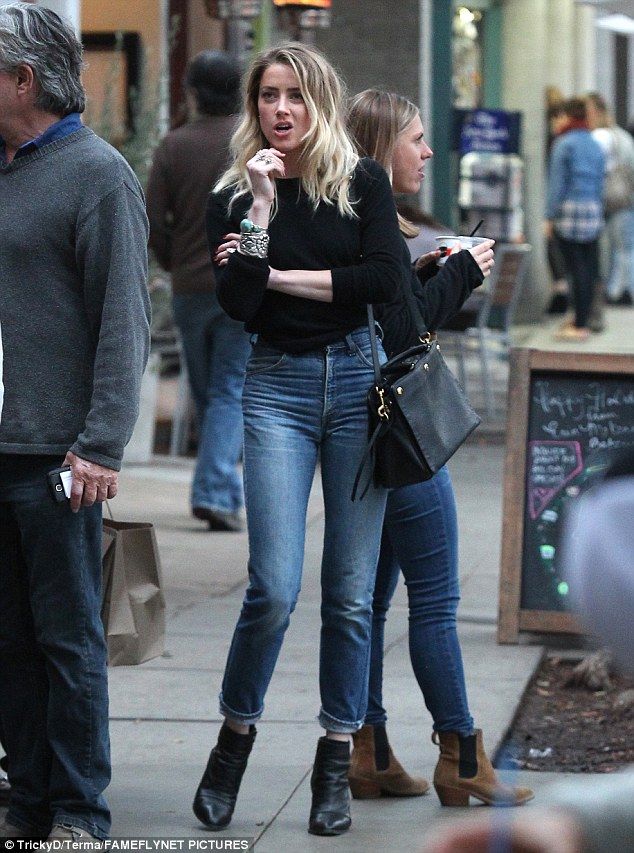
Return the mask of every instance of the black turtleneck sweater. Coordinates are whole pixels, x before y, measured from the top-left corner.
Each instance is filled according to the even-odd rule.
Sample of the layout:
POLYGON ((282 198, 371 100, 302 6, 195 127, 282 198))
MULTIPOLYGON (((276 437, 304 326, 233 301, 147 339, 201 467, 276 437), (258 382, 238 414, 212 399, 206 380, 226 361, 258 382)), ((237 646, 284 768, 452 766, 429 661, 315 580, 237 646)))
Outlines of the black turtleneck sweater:
MULTIPOLYGON (((390 302, 397 294, 403 278, 403 241, 399 231, 392 191, 386 172, 374 161, 368 158, 361 160, 354 173, 351 190, 356 218, 341 217, 336 206, 321 202, 315 210, 298 179, 277 180, 277 211, 269 226, 270 241, 268 259, 259 259, 234 253, 225 267, 215 266, 218 300, 229 315, 245 322, 246 331, 259 333, 268 344, 288 352, 309 351, 339 340, 355 328, 366 325, 366 304, 390 302), (293 296, 267 289, 269 265, 275 269, 332 270, 333 301, 329 303, 293 296)), ((212 256, 226 233, 239 231, 239 224, 253 204, 250 194, 237 200, 229 215, 227 209, 232 190, 210 195, 207 210, 207 235, 212 256)))

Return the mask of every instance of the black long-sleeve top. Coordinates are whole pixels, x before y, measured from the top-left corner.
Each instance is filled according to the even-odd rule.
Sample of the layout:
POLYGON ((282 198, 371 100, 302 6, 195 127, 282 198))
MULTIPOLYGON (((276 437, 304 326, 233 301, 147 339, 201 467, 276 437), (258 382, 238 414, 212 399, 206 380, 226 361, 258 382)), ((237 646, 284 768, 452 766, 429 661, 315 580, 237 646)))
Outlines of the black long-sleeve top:
POLYGON ((424 268, 418 276, 411 267, 409 250, 403 239, 402 262, 406 270, 397 294, 389 303, 376 306, 375 315, 383 331, 383 345, 389 358, 419 343, 419 334, 408 303, 401 288, 410 286, 424 325, 433 332, 457 312, 474 289, 483 282, 483 274, 469 251, 463 250, 450 256, 440 269, 433 264, 424 268))
MULTIPOLYGON (((277 210, 268 227, 270 239, 268 259, 261 259, 234 253, 225 267, 215 266, 218 300, 230 317, 244 321, 246 330, 257 333, 271 345, 288 352, 309 351, 339 340, 354 329, 367 323, 366 304, 388 302, 396 298, 404 276, 403 259, 404 244, 399 230, 392 190, 386 172, 374 161, 365 157, 356 168, 351 184, 351 193, 357 218, 341 217, 335 204, 320 203, 316 210, 297 179, 277 179, 277 210), (333 299, 330 303, 294 296, 268 289, 269 266, 281 270, 331 270, 333 299)), ((207 209, 207 237, 212 256, 226 233, 238 231, 240 223, 254 202, 250 195, 239 198, 228 214, 228 205, 232 193, 230 189, 210 195, 207 209)))

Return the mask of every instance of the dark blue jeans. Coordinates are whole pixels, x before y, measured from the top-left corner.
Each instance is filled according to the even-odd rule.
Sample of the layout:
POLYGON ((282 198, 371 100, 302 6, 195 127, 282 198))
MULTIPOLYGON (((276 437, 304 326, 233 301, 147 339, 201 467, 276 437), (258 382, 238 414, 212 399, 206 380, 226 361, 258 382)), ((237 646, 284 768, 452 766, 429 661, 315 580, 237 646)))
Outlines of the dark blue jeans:
POLYGON ((229 653, 219 703, 224 716, 252 724, 262 716, 265 696, 300 589, 304 555, 307 506, 317 464, 320 457, 325 517, 324 545, 321 568, 320 724, 328 730, 351 734, 363 724, 367 703, 372 595, 386 495, 385 489, 370 488, 363 501, 351 501, 354 478, 368 440, 367 393, 373 378, 368 329, 359 329, 323 350, 291 355, 257 343, 249 360, 243 398, 245 433, 244 470, 249 543, 249 583, 229 653))
POLYGON ((101 505, 71 513, 68 502, 54 503, 46 484, 46 472, 61 464, 59 457, 0 455, 0 714, 4 739, 10 762, 11 800, 8 813, 9 822, 47 834, 53 822, 78 825, 97 837, 108 837, 111 816, 102 793, 110 781, 106 648, 101 620, 101 505))
POLYGON ((372 642, 368 710, 365 722, 371 724, 385 723, 387 716, 382 699, 384 628, 387 614, 401 570, 407 587, 409 606, 409 647, 412 666, 436 731, 454 731, 464 735, 472 733, 474 724, 468 706, 462 659, 456 628, 456 615, 459 598, 457 517, 452 486, 448 471, 444 467, 431 479, 425 482, 389 491, 373 603, 372 642))
POLYGON ((559 237, 558 240, 570 280, 575 311, 575 318, 574 325, 578 328, 586 328, 589 320, 594 293, 599 275, 599 257, 598 240, 582 243, 569 240, 559 237))
POLYGON ((243 435, 241 401, 245 367, 250 350, 249 336, 244 330, 243 324, 228 317, 219 304, 214 292, 189 294, 175 294, 173 298, 174 316, 180 332, 186 361, 189 381, 195 403, 199 428, 198 454, 191 495, 192 507, 232 512, 239 511, 244 504, 242 478, 238 465, 242 449, 243 435))

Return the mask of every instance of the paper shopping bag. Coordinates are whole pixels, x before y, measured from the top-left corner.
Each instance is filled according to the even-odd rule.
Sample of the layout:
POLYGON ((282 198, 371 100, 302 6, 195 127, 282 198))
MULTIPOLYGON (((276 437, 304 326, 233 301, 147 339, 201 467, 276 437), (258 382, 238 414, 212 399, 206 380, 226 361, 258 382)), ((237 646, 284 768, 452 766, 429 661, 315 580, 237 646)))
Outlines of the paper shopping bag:
POLYGON ((103 584, 102 616, 108 647, 108 661, 110 666, 139 664, 162 654, 164 650, 165 620, 165 602, 162 586, 160 559, 153 525, 149 523, 127 522, 104 519, 102 552, 103 584))

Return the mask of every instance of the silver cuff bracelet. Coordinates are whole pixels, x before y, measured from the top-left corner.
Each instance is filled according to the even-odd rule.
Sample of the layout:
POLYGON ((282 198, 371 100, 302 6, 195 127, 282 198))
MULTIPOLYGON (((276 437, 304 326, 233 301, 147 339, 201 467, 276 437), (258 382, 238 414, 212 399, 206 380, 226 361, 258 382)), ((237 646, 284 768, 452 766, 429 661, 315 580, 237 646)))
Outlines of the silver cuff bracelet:
POLYGON ((269 239, 269 234, 265 231, 241 233, 240 238, 239 250, 241 254, 261 258, 266 258, 268 253, 269 239))

